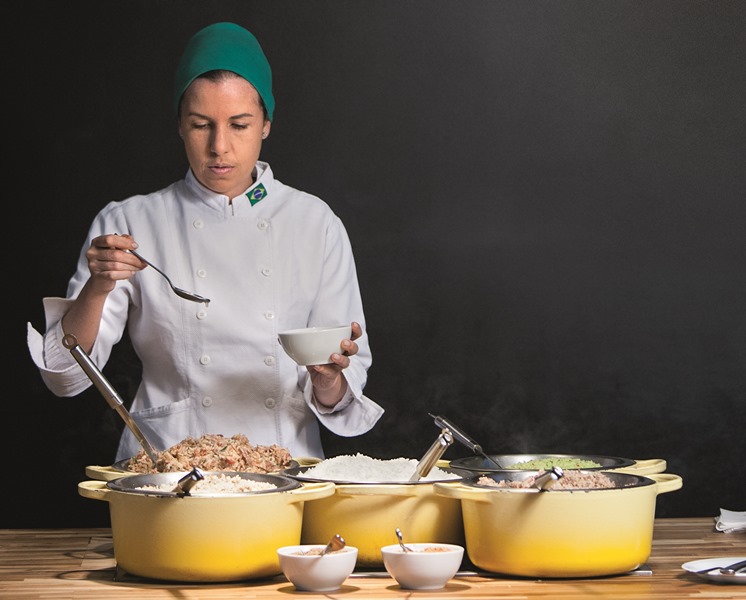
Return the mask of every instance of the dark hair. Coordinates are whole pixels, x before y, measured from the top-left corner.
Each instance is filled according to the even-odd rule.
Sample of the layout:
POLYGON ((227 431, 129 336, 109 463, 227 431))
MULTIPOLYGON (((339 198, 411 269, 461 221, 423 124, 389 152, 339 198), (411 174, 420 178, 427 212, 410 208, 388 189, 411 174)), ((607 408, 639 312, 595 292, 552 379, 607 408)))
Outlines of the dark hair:
MULTIPOLYGON (((242 76, 230 70, 218 69, 220 70, 214 70, 208 71, 199 75, 194 80, 203 78, 213 82, 216 82, 234 78, 242 78, 242 76)), ((268 116, 267 110, 261 94, 257 94, 259 98, 259 102, 262 109, 265 121, 267 120, 268 116)), ((177 119, 179 119, 181 115, 181 107, 183 98, 183 94, 179 101, 177 115, 177 119)))

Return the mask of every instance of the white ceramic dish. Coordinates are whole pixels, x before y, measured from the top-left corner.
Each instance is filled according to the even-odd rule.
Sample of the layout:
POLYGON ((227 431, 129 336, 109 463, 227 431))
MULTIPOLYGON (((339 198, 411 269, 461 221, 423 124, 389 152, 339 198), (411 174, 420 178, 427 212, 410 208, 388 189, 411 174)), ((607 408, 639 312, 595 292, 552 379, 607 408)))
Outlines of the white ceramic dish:
POLYGON ((746 560, 746 556, 731 556, 696 560, 682 564, 682 569, 695 574, 705 579, 722 583, 742 584, 746 584, 746 572, 742 572, 731 575, 720 573, 719 568, 724 567, 742 560, 746 560), (698 572, 707 569, 713 569, 712 571, 704 573, 698 572))
POLYGON ((346 546, 340 550, 328 553, 322 556, 318 554, 326 545, 295 545, 282 547, 277 550, 281 570, 287 579, 300 591, 323 592, 330 592, 338 590, 353 571, 357 562, 358 548, 351 546, 346 546))
POLYGON ((337 325, 325 327, 312 327, 285 331, 278 334, 278 339, 285 352, 300 366, 310 366, 330 363, 330 356, 334 353, 344 353, 340 345, 343 339, 350 339, 351 333, 351 325, 337 325))
POLYGON ((455 576, 461 564, 465 548, 459 545, 440 543, 406 543, 414 552, 406 552, 397 544, 382 547, 381 552, 385 569, 399 584, 401 588, 415 590, 435 590, 444 588, 449 580, 455 576))

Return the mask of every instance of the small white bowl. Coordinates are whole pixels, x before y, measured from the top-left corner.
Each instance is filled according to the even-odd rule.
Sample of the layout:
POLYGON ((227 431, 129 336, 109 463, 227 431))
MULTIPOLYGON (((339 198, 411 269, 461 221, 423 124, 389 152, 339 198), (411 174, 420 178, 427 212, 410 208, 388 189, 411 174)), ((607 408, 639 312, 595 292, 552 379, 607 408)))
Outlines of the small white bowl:
POLYGON ((464 555, 464 548, 458 545, 442 543, 407 543, 406 545, 415 551, 406 553, 399 544, 385 546, 381 548, 383 562, 387 572, 398 582, 401 588, 416 590, 432 590, 444 588, 447 583, 458 571, 464 555))
POLYGON ((335 591, 341 587, 345 580, 353 571, 357 562, 358 548, 351 546, 346 546, 340 550, 331 552, 322 556, 318 554, 326 545, 299 545, 280 547, 277 552, 281 569, 286 578, 300 591, 325 592, 335 591))
POLYGON ((340 343, 345 339, 351 339, 351 325, 335 325, 304 328, 285 331, 278 334, 278 339, 285 352, 300 366, 320 365, 330 363, 330 356, 334 353, 343 353, 340 343))

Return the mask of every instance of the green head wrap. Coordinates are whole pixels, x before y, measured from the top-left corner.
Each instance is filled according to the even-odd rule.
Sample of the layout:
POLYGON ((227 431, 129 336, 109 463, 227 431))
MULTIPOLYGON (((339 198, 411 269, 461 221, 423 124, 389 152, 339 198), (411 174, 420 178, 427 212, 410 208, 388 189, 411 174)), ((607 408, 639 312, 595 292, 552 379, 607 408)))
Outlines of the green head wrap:
POLYGON ((223 22, 210 25, 197 32, 188 42, 176 71, 174 94, 174 105, 177 113, 180 100, 185 90, 199 76, 211 70, 228 70, 236 73, 253 85, 264 102, 269 120, 272 120, 275 102, 272 92, 272 78, 270 66, 257 39, 247 30, 233 23, 223 22))

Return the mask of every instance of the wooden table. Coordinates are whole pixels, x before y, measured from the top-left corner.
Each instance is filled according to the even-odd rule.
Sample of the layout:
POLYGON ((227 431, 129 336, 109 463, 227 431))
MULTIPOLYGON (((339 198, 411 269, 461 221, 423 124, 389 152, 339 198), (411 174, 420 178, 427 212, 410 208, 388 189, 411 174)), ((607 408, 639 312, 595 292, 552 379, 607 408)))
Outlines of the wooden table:
POLYGON ((400 589, 395 581, 382 573, 354 573, 337 592, 325 594, 299 592, 283 577, 234 583, 206 584, 189 584, 158 582, 136 578, 117 572, 111 538, 111 530, 107 528, 76 529, 0 530, 0 598, 4 600, 84 600, 157 599, 186 600, 288 598, 346 598, 350 600, 398 598, 454 598, 492 600, 508 598, 549 598, 561 600, 600 597, 636 600, 649 599, 672 600, 688 599, 713 600, 746 599, 746 585, 725 584, 706 581, 681 569, 681 563, 700 558, 746 555, 746 533, 716 533, 712 518, 656 519, 651 556, 647 564, 649 571, 594 579, 537 580, 461 572, 442 591, 416 592, 400 589))

